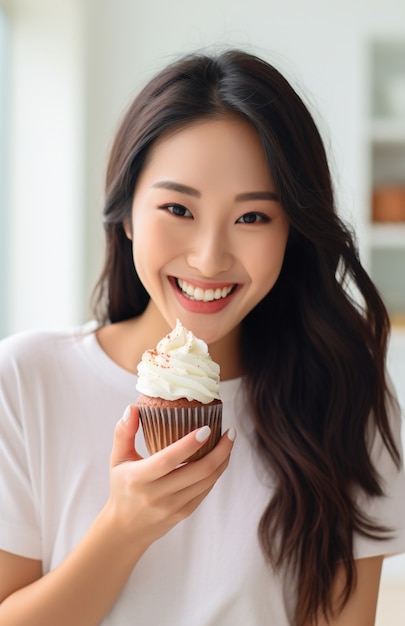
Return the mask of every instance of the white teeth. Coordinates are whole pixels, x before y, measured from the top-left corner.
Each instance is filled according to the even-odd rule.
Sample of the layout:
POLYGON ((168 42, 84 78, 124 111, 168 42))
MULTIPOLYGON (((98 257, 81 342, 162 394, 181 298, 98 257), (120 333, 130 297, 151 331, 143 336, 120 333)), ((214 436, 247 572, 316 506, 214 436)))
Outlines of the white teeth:
POLYGON ((194 294, 190 294, 194 297, 195 300, 204 300, 204 290, 200 288, 196 288, 194 291, 194 294))
POLYGON ((213 289, 211 288, 205 290, 199 287, 195 287, 191 284, 181 279, 177 279, 177 283, 183 293, 192 299, 199 301, 209 302, 223 298, 227 297, 232 290, 234 285, 230 285, 226 287, 213 289))
POLYGON ((209 289, 205 291, 203 300, 207 302, 210 301, 214 300, 214 291, 213 289, 209 289))

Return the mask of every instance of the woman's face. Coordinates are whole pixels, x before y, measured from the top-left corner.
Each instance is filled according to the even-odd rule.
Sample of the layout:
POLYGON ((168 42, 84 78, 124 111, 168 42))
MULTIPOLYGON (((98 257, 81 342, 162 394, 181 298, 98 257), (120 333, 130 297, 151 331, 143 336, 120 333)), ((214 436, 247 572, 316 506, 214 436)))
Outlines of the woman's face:
POLYGON ((133 201, 132 228, 125 228, 133 240, 133 253, 136 270, 151 299, 149 306, 157 309, 171 328, 177 319, 209 344, 220 340, 238 327, 243 319, 272 288, 281 270, 289 229, 288 220, 276 196, 261 143, 256 132, 245 122, 232 117, 196 123, 161 138, 154 144, 137 184, 133 201))

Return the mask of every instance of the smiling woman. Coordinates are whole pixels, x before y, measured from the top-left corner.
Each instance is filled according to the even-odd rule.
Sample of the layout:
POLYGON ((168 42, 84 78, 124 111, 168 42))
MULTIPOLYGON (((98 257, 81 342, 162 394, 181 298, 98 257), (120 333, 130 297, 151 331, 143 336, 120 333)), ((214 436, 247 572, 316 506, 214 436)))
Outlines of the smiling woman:
POLYGON ((215 346, 214 352, 224 352, 221 340, 237 327, 245 317, 272 288, 281 270, 289 231, 288 219, 277 198, 267 164, 265 153, 258 136, 248 123, 232 116, 192 124, 157 141, 151 150, 148 160, 137 182, 132 207, 132 218, 127 222, 126 233, 132 240, 134 263, 138 276, 151 298, 144 317, 154 316, 156 307, 169 327, 174 327, 177 317, 198 336, 215 346))
POLYGON ((125 114, 113 144, 107 171, 104 223, 106 235, 105 265, 96 288, 94 306, 99 325, 55 333, 34 333, 10 338, 0 345, 0 494, 0 626, 125 626, 135 620, 144 626, 269 626, 373 626, 382 560, 387 555, 405 551, 405 486, 400 435, 400 410, 384 364, 390 323, 383 302, 361 263, 350 231, 338 216, 325 149, 313 118, 297 93, 272 65, 243 51, 233 50, 214 56, 190 55, 162 70, 139 94, 125 114), (136 370, 143 353, 171 334, 176 318, 207 343, 211 357, 219 366, 224 433, 208 455, 191 462, 209 434, 206 428, 188 434, 148 458, 137 409, 136 370), (349 283, 360 296, 354 303, 349 283))
MULTIPOLYGON (((383 363, 389 322, 383 305, 360 262, 349 231, 337 216, 325 152, 317 130, 304 105, 276 70, 246 54, 228 53, 218 59, 195 56, 165 70, 148 85, 129 110, 115 140, 107 175, 106 228, 110 245, 105 268, 99 284, 99 296, 108 288, 109 307, 100 312, 100 319, 121 320, 143 311, 150 319, 150 328, 159 327, 161 318, 141 286, 130 313, 127 297, 121 301, 117 287, 115 263, 127 263, 131 254, 137 263, 137 245, 128 248, 124 238, 138 235, 128 227, 137 217, 138 184, 154 168, 154 149, 158 161, 166 146, 177 147, 185 166, 180 176, 170 176, 178 152, 167 150, 166 171, 158 173, 161 178, 192 187, 193 194, 164 197, 162 207, 179 207, 164 219, 182 220, 180 250, 188 246, 184 236, 201 218, 198 209, 205 199, 199 184, 183 176, 190 165, 180 142, 188 140, 204 126, 213 134, 225 117, 248 136, 254 154, 264 153, 268 171, 253 187, 239 188, 244 174, 241 167, 231 203, 238 195, 257 191, 275 194, 264 204, 288 220, 289 232, 279 279, 259 304, 221 341, 222 350, 209 349, 224 367, 233 364, 233 370, 221 369, 225 377, 237 376, 243 367, 244 387, 252 404, 259 446, 281 486, 262 517, 258 532, 269 560, 281 569, 285 558, 299 574, 295 623, 307 623, 320 607, 327 615, 353 592, 357 568, 365 586, 342 614, 343 624, 371 624, 371 613, 361 615, 364 589, 376 588, 379 564, 355 562, 351 547, 354 536, 376 537, 389 520, 373 519, 374 532, 349 495, 354 484, 370 495, 381 493, 364 438, 372 413, 395 467, 398 459, 387 418, 391 411, 383 363), (332 592, 332 581, 338 577, 337 562, 346 563, 339 602, 332 592), (362 303, 354 304, 346 291, 349 276, 358 288, 362 303), (347 441, 356 441, 356 468, 347 441), (380 388, 379 399, 370 397, 370 388, 380 388), (336 526, 336 519, 347 519, 347 526, 336 526), (324 585, 314 586, 314 580, 330 581, 324 585), (361 453, 357 442, 363 441, 361 453)), ((187 256, 189 266, 205 275, 228 276, 232 265, 227 229, 221 240, 215 228, 209 230, 206 245, 196 228, 196 243, 187 256)), ((220 174, 211 164, 225 148, 218 139, 197 175, 209 174, 212 184, 221 191, 220 174)), ((205 292, 210 282, 179 275, 175 266, 165 283, 168 303, 181 278, 205 292)), ((236 289, 245 282, 237 276, 221 286, 230 288, 231 303, 224 308, 232 317, 238 296, 236 289)), ((245 224, 250 237, 274 227, 277 213, 266 223, 245 224)), ((119 334, 112 324, 105 349, 118 358, 119 334)), ((204 332, 216 337, 215 315, 204 315, 204 332)), ((122 325, 143 335, 142 315, 122 325)), ((245 215, 262 208, 254 204, 228 222, 233 225, 245 215)), ((365 556, 381 554, 382 543, 378 539, 374 549, 361 552, 365 556)), ((243 151, 235 147, 234 166, 240 165, 243 151)), ((260 258, 265 272, 272 249, 260 258)), ((165 241, 152 239, 158 256, 165 241)))

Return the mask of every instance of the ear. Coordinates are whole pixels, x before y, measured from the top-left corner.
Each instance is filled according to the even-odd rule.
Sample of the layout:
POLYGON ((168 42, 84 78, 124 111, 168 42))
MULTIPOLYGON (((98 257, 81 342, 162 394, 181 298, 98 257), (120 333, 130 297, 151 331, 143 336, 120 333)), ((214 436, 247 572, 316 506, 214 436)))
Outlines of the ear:
POLYGON ((132 225, 131 220, 130 218, 126 218, 123 222, 123 228, 126 235, 129 240, 132 240, 132 225))

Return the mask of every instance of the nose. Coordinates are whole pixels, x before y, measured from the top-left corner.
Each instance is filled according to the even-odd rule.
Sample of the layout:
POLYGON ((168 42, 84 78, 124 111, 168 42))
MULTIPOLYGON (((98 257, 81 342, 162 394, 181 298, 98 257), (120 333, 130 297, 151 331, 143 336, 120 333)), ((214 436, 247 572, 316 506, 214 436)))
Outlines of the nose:
POLYGON ((219 230, 210 229, 208 230, 202 230, 196 234, 190 244, 187 256, 187 264, 199 273, 202 277, 211 278, 229 270, 232 266, 233 262, 233 256, 230 244, 225 234, 219 230))

